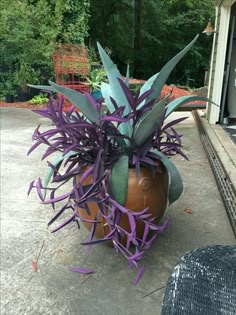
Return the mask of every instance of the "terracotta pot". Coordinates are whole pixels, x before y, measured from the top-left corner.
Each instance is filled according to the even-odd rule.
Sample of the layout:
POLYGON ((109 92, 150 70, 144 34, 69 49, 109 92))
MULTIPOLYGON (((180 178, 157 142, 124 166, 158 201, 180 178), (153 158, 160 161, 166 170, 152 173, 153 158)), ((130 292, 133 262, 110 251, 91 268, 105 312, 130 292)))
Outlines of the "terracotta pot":
MULTIPOLYGON (((153 178, 150 169, 143 167, 140 168, 140 176, 136 177, 135 169, 129 169, 129 174, 127 198, 125 203, 125 207, 136 212, 140 211, 147 207, 149 207, 148 213, 152 213, 152 217, 156 217, 154 223, 158 224, 163 216, 167 203, 168 181, 168 173, 162 163, 158 163, 158 170, 153 178)), ((88 206, 92 215, 87 214, 86 210, 79 208, 78 212, 80 216, 85 219, 94 220, 99 208, 95 202, 89 202, 88 206)), ((99 239, 105 237, 109 231, 109 227, 107 226, 104 218, 101 215, 98 220, 103 222, 96 225, 95 237, 99 239)), ((121 214, 120 226, 127 231, 130 231, 129 221, 127 215, 121 214)), ((138 237, 142 238, 144 230, 144 224, 141 222, 136 222, 136 231, 138 237)), ((84 226, 89 230, 91 229, 93 223, 83 222, 84 226)), ((85 184, 91 183, 91 179, 88 178, 85 184)))

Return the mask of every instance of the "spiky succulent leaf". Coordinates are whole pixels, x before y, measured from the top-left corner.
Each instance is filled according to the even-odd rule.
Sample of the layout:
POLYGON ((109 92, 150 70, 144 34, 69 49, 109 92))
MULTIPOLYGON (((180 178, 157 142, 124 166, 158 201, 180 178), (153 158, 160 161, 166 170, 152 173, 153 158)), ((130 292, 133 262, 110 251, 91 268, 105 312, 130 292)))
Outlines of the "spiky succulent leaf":
POLYGON ((43 90, 55 92, 57 91, 51 86, 39 85, 34 85, 28 84, 29 87, 38 89, 43 90))
POLYGON ((129 81, 130 73, 129 68, 129 64, 127 64, 127 68, 126 75, 125 83, 127 86, 128 88, 129 86, 129 81))
POLYGON ((152 110, 148 112, 140 119, 135 128, 133 136, 133 142, 135 147, 141 147, 153 134, 160 123, 161 120, 164 114, 165 109, 166 101, 169 96, 168 94, 167 96, 153 106, 152 110))
POLYGON ((205 97, 201 96, 183 96, 174 100, 167 105, 167 109, 166 111, 165 118, 167 117, 174 111, 181 106, 190 102, 199 101, 211 102, 212 103, 216 105, 218 105, 211 100, 205 97))
POLYGON ((151 88, 153 91, 153 93, 146 99, 146 103, 147 102, 154 98, 158 98, 164 85, 170 74, 177 64, 195 43, 199 35, 197 35, 187 46, 174 57, 164 66, 156 77, 151 87, 151 88))
POLYGON ((118 106, 122 106, 126 105, 126 107, 124 111, 124 115, 125 115, 129 114, 131 110, 128 104, 127 98, 126 97, 122 89, 118 80, 118 78, 122 79, 122 77, 116 66, 109 57, 99 43, 97 43, 98 48, 101 59, 108 78, 111 87, 112 95, 111 95, 116 101, 118 105, 118 106))
POLYGON ((55 83, 51 81, 49 81, 50 85, 53 87, 56 92, 63 95, 75 106, 88 118, 91 122, 98 123, 99 119, 99 115, 98 112, 86 96, 79 92, 62 86, 55 83))
MULTIPOLYGON (((157 73, 155 74, 146 81, 141 88, 140 91, 139 95, 142 95, 147 91, 151 89, 153 83, 159 74, 160 73, 157 73)), ((145 99, 143 102, 138 105, 137 109, 141 108, 145 103, 145 99)))
POLYGON ((111 186, 113 194, 115 198, 115 199, 119 204, 124 205, 126 200, 127 194, 128 183, 128 179, 129 167, 128 169, 129 164, 129 160, 128 156, 121 156, 117 162, 114 165, 112 169, 111 176, 111 186))
POLYGON ((103 97, 105 101, 105 103, 110 113, 112 113, 115 109, 111 101, 110 97, 112 94, 110 85, 108 83, 102 82, 101 85, 101 92, 103 97))
POLYGON ((171 204, 175 202, 179 198, 182 193, 183 189, 183 183, 182 179, 178 170, 172 161, 165 155, 161 152, 157 150, 153 150, 152 148, 151 152, 154 153, 160 157, 161 157, 161 161, 166 168, 169 174, 170 183, 169 185, 168 196, 169 204, 171 204))

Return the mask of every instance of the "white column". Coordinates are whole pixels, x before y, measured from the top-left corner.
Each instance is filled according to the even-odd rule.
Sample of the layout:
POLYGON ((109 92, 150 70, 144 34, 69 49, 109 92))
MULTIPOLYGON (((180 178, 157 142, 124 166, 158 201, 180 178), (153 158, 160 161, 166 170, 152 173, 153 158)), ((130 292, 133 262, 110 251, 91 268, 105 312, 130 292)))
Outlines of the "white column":
MULTIPOLYGON (((207 97, 210 98, 212 83, 213 85, 212 78, 214 67, 214 57, 215 51, 217 48, 215 43, 217 38, 216 33, 214 33, 212 47, 211 57, 210 66, 210 70, 208 82, 208 93, 207 97)), ((218 18, 219 12, 219 6, 216 6, 215 9, 215 23, 214 30, 217 31, 218 31, 217 28, 218 22, 219 16, 218 18)), ((209 119, 211 107, 211 103, 207 103, 206 111, 206 115, 207 119, 209 119)))
POLYGON ((225 63, 226 54, 227 46, 228 33, 230 17, 231 7, 226 5, 226 7, 222 6, 220 9, 221 11, 219 29, 218 42, 216 58, 216 62, 214 79, 213 86, 212 100, 220 106, 212 104, 208 108, 210 111, 209 116, 208 114, 210 124, 215 124, 219 119, 220 108, 222 92, 224 75, 225 63))

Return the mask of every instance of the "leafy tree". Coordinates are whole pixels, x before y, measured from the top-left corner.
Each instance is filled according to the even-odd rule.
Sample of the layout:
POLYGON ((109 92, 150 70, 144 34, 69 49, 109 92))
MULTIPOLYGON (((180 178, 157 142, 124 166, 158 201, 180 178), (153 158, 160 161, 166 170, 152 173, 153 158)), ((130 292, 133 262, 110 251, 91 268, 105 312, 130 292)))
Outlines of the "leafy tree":
POLYGON ((134 42, 134 9, 132 1, 128 0, 90 0, 90 7, 91 17, 89 22, 90 34, 90 45, 96 47, 96 41, 99 41, 102 46, 108 48, 119 65, 120 69, 125 72, 127 62, 132 64, 134 57, 134 48, 133 50, 134 42))
POLYGON ((55 42, 76 43, 84 43, 84 39, 88 36, 89 0, 15 0, 11 1, 3 0, 0 3, 0 57, 1 55, 0 64, 5 70, 12 73, 19 70, 23 63, 29 69, 29 73, 36 73, 31 69, 40 70, 41 74, 41 81, 46 77, 48 78, 53 75, 52 55, 55 42))
MULTIPOLYGON (((155 72, 158 72, 163 65, 189 42, 193 39, 196 34, 202 32, 209 18, 214 15, 214 6, 211 0, 201 0, 197 1, 191 0, 164 0, 160 1, 156 0, 110 0, 109 2, 105 0, 91 0, 90 36, 93 45, 97 39, 105 46, 109 47, 112 52, 112 56, 124 73, 127 60, 131 63, 132 74, 139 78, 147 78, 155 72), (138 28, 134 28, 137 26, 137 16, 139 17, 138 22, 138 28)), ((185 84, 188 77, 196 79, 195 85, 199 86, 203 84, 204 74, 204 70, 208 65, 211 47, 211 39, 202 35, 194 47, 177 67, 175 72, 171 75, 169 83, 174 83, 185 84)))

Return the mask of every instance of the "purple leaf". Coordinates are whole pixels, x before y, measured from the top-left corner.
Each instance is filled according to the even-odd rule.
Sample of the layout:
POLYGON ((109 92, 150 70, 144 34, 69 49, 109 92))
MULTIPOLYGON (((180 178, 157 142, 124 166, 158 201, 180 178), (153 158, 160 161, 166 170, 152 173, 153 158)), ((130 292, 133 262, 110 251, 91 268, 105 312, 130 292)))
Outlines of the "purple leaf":
POLYGON ((27 155, 28 155, 38 147, 41 143, 42 142, 37 142, 33 144, 30 149, 27 153, 27 155))
POLYGON ((94 245, 106 242, 111 240, 112 238, 113 237, 108 237, 106 238, 97 240, 88 242, 83 242, 79 244, 81 245, 94 245))
POLYGON ((147 224, 145 224, 145 228, 143 234, 141 247, 143 247, 146 241, 149 231, 149 225, 147 224))
POLYGON ((148 96, 152 94, 153 90, 151 89, 145 92, 140 96, 139 97, 136 104, 136 107, 145 100, 148 96))
POLYGON ((117 230, 115 227, 114 229, 109 232, 106 236, 107 239, 112 239, 112 237, 117 230))
POLYGON ((153 152, 148 152, 148 157, 153 158, 151 159, 161 160, 161 157, 153 152))
POLYGON ((93 165, 89 167, 83 174, 80 179, 80 183, 82 184, 85 180, 86 179, 90 176, 93 170, 94 166, 93 165))
POLYGON ((153 215, 150 213, 142 215, 139 216, 139 218, 143 220, 151 217, 153 215))
POLYGON ((66 205, 62 207, 50 221, 49 220, 48 226, 49 226, 56 221, 65 210, 69 208, 70 207, 66 205))
POLYGON ((147 157, 145 157, 139 160, 146 163, 147 163, 147 164, 156 166, 156 161, 154 161, 150 158, 146 156, 147 157))
POLYGON ((53 203, 64 200, 65 199, 70 196, 71 192, 65 194, 52 199, 49 199, 43 202, 43 204, 48 204, 53 203))
POLYGON ((157 234, 155 234, 149 241, 145 242, 145 245, 143 247, 144 250, 146 250, 150 247, 152 243, 156 238, 157 234))
POLYGON ((144 265, 142 265, 139 269, 136 276, 134 283, 134 285, 137 285, 141 278, 144 272, 144 265))
POLYGON ((128 211, 128 209, 121 205, 116 201, 114 199, 110 198, 110 202, 116 207, 123 213, 127 213, 128 211))
POLYGON ((131 214, 131 212, 126 213, 128 214, 129 223, 130 225, 131 231, 133 234, 136 230, 136 224, 133 214, 131 214))
POLYGON ((93 239, 96 229, 97 225, 97 221, 99 214, 100 213, 97 213, 94 220, 96 221, 92 224, 92 227, 89 234, 88 241, 89 242, 91 242, 93 239))
POLYGON ((79 219, 84 222, 95 223, 103 223, 100 221, 92 220, 81 218, 79 219))
POLYGON ((73 216, 72 216, 65 221, 60 225, 51 232, 54 233, 58 231, 65 226, 71 222, 75 219, 75 214, 74 212, 73 216))
POLYGON ((132 212, 132 215, 135 216, 140 216, 146 213, 149 209, 148 207, 140 211, 135 212, 137 211, 132 212))
POLYGON ((98 154, 94 164, 93 176, 93 180, 95 183, 98 177, 99 167, 100 167, 102 155, 104 151, 104 149, 101 149, 98 154))
POLYGON ((144 251, 140 252, 138 252, 133 255, 127 259, 130 260, 128 261, 133 260, 137 261, 141 259, 144 253, 144 251))
POLYGON ((105 116, 100 119, 100 121, 108 121, 112 122, 110 121, 121 122, 125 122, 129 121, 129 118, 116 117, 111 115, 109 116, 105 116))
POLYGON ((29 188, 27 194, 28 195, 29 195, 31 191, 35 186, 34 185, 35 181, 34 180, 30 183, 29 188))
POLYGON ((175 151, 182 156, 187 160, 189 160, 189 158, 178 148, 176 148, 175 151))
POLYGON ((66 117, 69 118, 74 111, 75 110, 75 106, 73 105, 72 105, 69 110, 66 114, 66 117))
MULTIPOLYGON (((52 190, 50 194, 50 200, 53 200, 55 196, 55 190, 52 190)), ((55 210, 55 203, 53 202, 51 202, 51 205, 54 210, 55 210)))
POLYGON ((172 126, 177 124, 187 119, 189 117, 182 117, 178 119, 176 119, 174 120, 164 126, 162 130, 168 129, 168 128, 172 127, 172 126))
POLYGON ((42 201, 44 202, 44 197, 42 193, 42 189, 43 189, 41 178, 40 177, 36 183, 36 186, 39 197, 41 200, 42 201))
POLYGON ((71 270, 69 271, 76 272, 84 274, 89 274, 96 273, 96 271, 94 270, 81 268, 75 267, 70 267, 69 269, 71 270))
POLYGON ((110 97, 110 99, 116 111, 117 110, 119 109, 117 102, 116 104, 116 102, 113 97, 110 97))
POLYGON ((136 108, 134 101, 134 98, 132 93, 125 83, 124 83, 122 79, 118 78, 119 84, 120 82, 121 88, 122 88, 127 99, 131 107, 135 112, 136 108))

